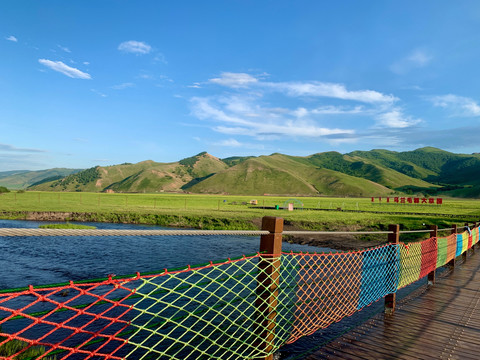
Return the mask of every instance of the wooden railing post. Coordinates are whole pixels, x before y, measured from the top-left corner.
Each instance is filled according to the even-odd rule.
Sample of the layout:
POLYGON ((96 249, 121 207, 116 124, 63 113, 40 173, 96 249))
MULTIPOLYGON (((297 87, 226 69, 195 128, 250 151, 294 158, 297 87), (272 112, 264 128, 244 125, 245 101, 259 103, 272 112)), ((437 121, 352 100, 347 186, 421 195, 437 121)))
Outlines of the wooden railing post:
MULTIPOLYGON (((480 223, 479 222, 475 222, 475 227, 480 227, 480 223)), ((479 246, 480 248, 480 241, 478 241, 476 245, 478 249, 479 246)))
MULTIPOLYGON (((387 294, 385 297, 385 303, 384 308, 385 314, 389 315, 393 314, 395 310, 396 300, 396 293, 390 293, 392 294, 387 294)), ((399 245, 399 239, 400 227, 397 223, 396 225, 389 225, 388 231, 392 232, 388 234, 388 242, 391 243, 399 245)))
MULTIPOLYGON (((447 263, 446 265, 450 268, 451 272, 454 272, 455 266, 455 255, 454 258, 447 263)), ((454 224, 452 226, 451 234, 457 234, 457 226, 458 225, 454 224)), ((455 241, 456 243, 456 240, 455 241)))
MULTIPOLYGON (((438 247, 438 240, 436 239, 438 236, 438 226, 436 225, 431 225, 430 228, 430 236, 431 238, 435 238, 437 242, 437 249, 438 247)), ((436 270, 435 269, 429 273, 427 277, 428 285, 434 285, 435 281, 435 274, 436 270)))
MULTIPOLYGON (((473 256, 475 253, 475 244, 472 243, 472 245, 471 250, 473 256)), ((472 228, 473 231, 477 226, 478 225, 477 222, 474 222, 472 228)), ((472 241, 473 243, 473 239, 472 237, 472 241)))
MULTIPOLYGON (((463 263, 466 263, 467 259, 468 250, 468 246, 466 251, 462 253, 462 257, 463 263)), ((465 223, 464 231, 462 231, 462 235, 465 230, 466 232, 466 227, 470 226, 469 225, 468 223, 465 223)))
POLYGON ((271 217, 267 216, 262 218, 262 229, 271 232, 267 235, 261 235, 260 244, 260 250, 261 256, 259 260, 259 273, 257 277, 257 294, 256 307, 257 339, 255 342, 257 348, 266 354, 272 353, 260 359, 273 360, 273 355, 272 350, 274 346, 275 331, 276 309, 278 305, 278 291, 280 272, 280 261, 282 246, 283 219, 278 217, 271 217))

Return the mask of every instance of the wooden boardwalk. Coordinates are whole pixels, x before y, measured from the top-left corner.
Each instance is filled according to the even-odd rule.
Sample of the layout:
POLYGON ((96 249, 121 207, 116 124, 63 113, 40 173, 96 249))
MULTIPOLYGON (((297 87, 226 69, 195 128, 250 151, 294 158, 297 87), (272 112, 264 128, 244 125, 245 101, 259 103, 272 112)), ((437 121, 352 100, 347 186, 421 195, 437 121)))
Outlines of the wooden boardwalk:
POLYGON ((329 343, 304 359, 310 360, 323 359, 459 359, 480 359, 480 254, 478 250, 475 255, 468 257, 466 263, 456 266, 454 273, 442 278, 437 278, 436 284, 425 291, 419 296, 411 298, 398 304, 394 315, 388 316, 379 314, 346 334, 329 343))

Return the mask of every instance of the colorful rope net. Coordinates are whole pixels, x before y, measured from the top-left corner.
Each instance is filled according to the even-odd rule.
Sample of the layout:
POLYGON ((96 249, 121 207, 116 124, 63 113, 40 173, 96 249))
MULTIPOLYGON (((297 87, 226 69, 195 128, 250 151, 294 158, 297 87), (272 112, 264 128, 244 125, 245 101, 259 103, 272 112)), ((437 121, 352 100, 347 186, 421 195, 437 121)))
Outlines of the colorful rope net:
POLYGON ((392 244, 355 252, 340 252, 319 254, 297 253, 283 253, 279 255, 259 254, 202 266, 127 277, 112 277, 98 281, 80 282, 0 292, 0 359, 259 359, 275 352, 280 347, 328 326, 415 281, 448 262, 478 242, 479 232, 476 228, 469 232, 407 244, 392 244))

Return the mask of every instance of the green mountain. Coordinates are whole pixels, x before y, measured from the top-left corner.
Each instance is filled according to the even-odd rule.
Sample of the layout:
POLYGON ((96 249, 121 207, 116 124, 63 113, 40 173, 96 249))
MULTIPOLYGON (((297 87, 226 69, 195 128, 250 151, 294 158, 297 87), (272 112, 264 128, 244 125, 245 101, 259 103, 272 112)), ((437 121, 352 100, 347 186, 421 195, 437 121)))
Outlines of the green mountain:
POLYGON ((432 185, 424 181, 416 179, 402 172, 375 162, 370 159, 359 156, 345 155, 335 152, 326 152, 309 156, 304 158, 294 157, 289 157, 297 161, 313 165, 317 167, 337 171, 348 175, 365 179, 375 182, 391 189, 394 189, 402 186, 409 185, 421 187, 427 187, 432 185))
POLYGON ((125 164, 103 167, 99 166, 76 173, 54 181, 47 182, 29 187, 30 190, 53 191, 82 191, 99 192, 103 191, 124 192, 147 192, 180 191, 184 185, 196 183, 209 176, 228 167, 223 161, 206 153, 201 153, 195 156, 172 163, 160 163, 149 160, 134 164, 125 164))
MULTIPOLYGON (((480 197, 480 154, 455 154, 439 149, 427 147, 412 151, 400 152, 385 150, 357 151, 346 154, 331 152, 319 153, 304 157, 284 155, 276 153, 268 156, 231 157, 224 159, 219 159, 205 152, 171 163, 160 163, 149 160, 134 164, 125 164, 103 167, 99 166, 59 178, 52 177, 33 182, 29 189, 49 191, 79 191, 148 192, 163 192, 220 193, 254 195, 266 194, 303 195, 378 196, 396 193, 437 195, 442 194, 464 197, 480 197)), ((26 176, 27 172, 14 176, 26 176)), ((2 178, 0 172, 0 186, 2 178)))
MULTIPOLYGON (((403 152, 395 152, 384 150, 374 150, 366 152, 355 151, 349 155, 362 157, 389 167, 412 177, 420 179, 435 185, 437 188, 428 190, 424 187, 411 186, 409 187, 415 191, 429 192, 433 194, 438 193, 454 196, 469 197, 480 197, 480 154, 456 154, 432 147, 426 147, 415 150, 403 152)), ((407 190, 407 187, 399 187, 399 190, 407 190)))
POLYGON ((12 171, 0 172, 0 186, 3 186, 13 190, 23 189, 35 184, 39 184, 45 181, 50 181, 54 179, 58 179, 77 172, 81 171, 81 169, 52 168, 47 170, 31 171, 26 170, 12 171))
POLYGON ((310 165, 281 154, 274 155, 248 159, 222 172, 216 174, 189 188, 189 191, 196 193, 222 193, 255 195, 268 194, 297 195, 339 195, 366 196, 372 194, 384 195, 392 192, 388 188, 370 181, 327 169, 318 169, 310 165))
MULTIPOLYGON (((421 179, 425 179, 436 174, 435 171, 429 170, 429 169, 408 160, 409 156, 405 156, 406 159, 401 158, 404 153, 399 153, 387 150, 372 150, 370 151, 355 151, 349 154, 347 154, 353 158, 362 159, 385 167, 396 171, 411 177, 421 179)), ((432 161, 432 167, 434 164, 432 161)))

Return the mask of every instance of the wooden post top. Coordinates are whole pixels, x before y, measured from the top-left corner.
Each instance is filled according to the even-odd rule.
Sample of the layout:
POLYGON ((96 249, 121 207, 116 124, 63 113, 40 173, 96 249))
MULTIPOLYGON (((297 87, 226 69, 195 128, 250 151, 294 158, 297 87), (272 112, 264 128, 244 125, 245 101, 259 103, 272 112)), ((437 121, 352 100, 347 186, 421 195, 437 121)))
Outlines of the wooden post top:
POLYGON ((390 224, 387 230, 394 233, 388 234, 388 242, 398 244, 399 242, 400 225, 396 224, 390 224))
POLYGON ((266 216, 262 218, 262 230, 266 230, 271 233, 267 235, 262 235, 260 239, 260 252, 263 252, 267 254, 278 256, 281 254, 282 248, 282 238, 283 226, 284 222, 283 218, 277 217, 266 216))
POLYGON ((266 216, 262 218, 262 230, 266 230, 270 232, 271 233, 281 233, 283 232, 283 228, 284 222, 283 218, 278 217, 266 216))
POLYGON ((453 224, 452 226, 453 230, 452 228, 452 234, 456 234, 457 232, 457 224, 453 224))

